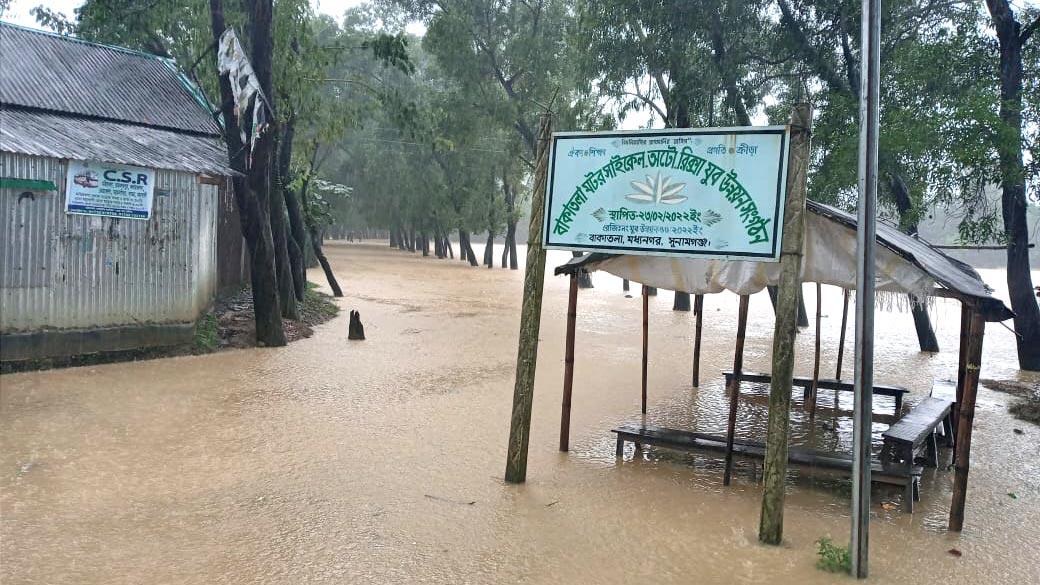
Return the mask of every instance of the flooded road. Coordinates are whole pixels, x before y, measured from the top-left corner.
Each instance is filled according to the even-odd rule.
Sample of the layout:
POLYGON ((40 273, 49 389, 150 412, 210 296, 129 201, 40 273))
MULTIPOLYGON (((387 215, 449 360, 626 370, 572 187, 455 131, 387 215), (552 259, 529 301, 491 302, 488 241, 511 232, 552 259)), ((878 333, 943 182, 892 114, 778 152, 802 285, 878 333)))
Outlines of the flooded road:
MULTIPOLYGON (((616 462, 612 426, 639 420, 640 301, 621 294, 621 281, 602 272, 593 276, 596 288, 579 293, 571 454, 557 453, 567 280, 547 275, 527 485, 503 484, 523 273, 468 267, 457 261, 425 259, 374 244, 330 244, 328 252, 347 293, 340 306, 360 310, 368 341, 348 343, 346 313, 289 347, 10 375, 0 377, 0 579, 4 585, 122 583, 836 583, 848 578, 815 570, 814 540, 826 535, 843 544, 848 540, 849 500, 847 484, 791 471, 783 547, 760 546, 756 539, 761 493, 754 464, 740 463, 732 487, 722 488, 720 461, 653 450, 616 462)), ((870 570, 872 583, 1040 583, 1040 429, 1007 414, 1008 396, 980 387, 964 533, 945 532, 953 472, 926 470, 921 500, 912 516, 901 512, 899 490, 874 489, 870 570)), ((671 312, 671 292, 651 300, 649 423, 720 433, 725 420, 721 370, 731 367, 737 297, 726 294, 707 297, 701 389, 690 389, 693 315, 671 312)), ((927 395, 932 379, 955 377, 959 305, 939 299, 933 309, 942 354, 920 354, 908 313, 878 313, 876 380, 911 387, 910 404, 927 395)), ((769 370, 773 317, 766 294, 752 296, 744 369, 769 370)), ((982 378, 1039 379, 1017 373, 1012 334, 997 324, 988 324, 982 378)), ((840 291, 825 286, 823 374, 833 375, 840 316, 840 291)), ((753 396, 740 408, 739 437, 763 438, 765 400, 753 396)), ((849 441, 851 419, 820 415, 814 432, 839 446, 849 441)), ((811 374, 812 331, 799 336, 799 374, 811 374)), ((796 399, 791 424, 797 441, 811 432, 796 399)), ((986 271, 988 284, 1003 289, 1001 272, 986 271)), ((852 377, 850 332, 844 376, 852 377)), ((553 252, 549 270, 569 256, 553 252)), ((764 396, 766 389, 747 385, 744 391, 764 396)), ((814 288, 805 287, 811 313, 814 288)))

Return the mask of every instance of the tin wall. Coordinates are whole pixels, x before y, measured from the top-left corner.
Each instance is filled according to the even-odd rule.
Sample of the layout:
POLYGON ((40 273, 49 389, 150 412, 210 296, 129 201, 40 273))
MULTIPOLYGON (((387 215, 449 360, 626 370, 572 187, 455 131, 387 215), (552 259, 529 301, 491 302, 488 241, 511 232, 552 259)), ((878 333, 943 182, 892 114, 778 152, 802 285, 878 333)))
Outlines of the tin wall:
POLYGON ((6 334, 54 329, 76 329, 192 322, 211 301, 216 291, 216 229, 219 200, 216 186, 199 184, 194 174, 159 170, 152 216, 148 221, 65 214, 63 189, 66 167, 62 160, 1 152, 0 157, 0 176, 49 180, 59 186, 59 191, 25 196, 11 189, 0 189, 0 333, 6 334))

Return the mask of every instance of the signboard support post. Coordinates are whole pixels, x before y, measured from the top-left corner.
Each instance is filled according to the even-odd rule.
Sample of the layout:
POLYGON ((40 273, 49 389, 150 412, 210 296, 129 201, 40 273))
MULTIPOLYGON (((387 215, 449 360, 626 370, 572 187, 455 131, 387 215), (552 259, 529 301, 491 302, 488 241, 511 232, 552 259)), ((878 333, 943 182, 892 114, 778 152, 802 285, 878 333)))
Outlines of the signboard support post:
POLYGON ((540 117, 537 160, 532 197, 532 205, 518 348, 517 364, 505 476, 506 481, 512 483, 523 483, 526 478, 527 459, 541 312, 545 265, 545 253, 542 247, 542 231, 545 189, 547 180, 552 121, 550 112, 544 112, 540 117))
POLYGON ((872 454, 871 450, 874 326, 876 213, 879 116, 880 0, 862 0, 861 75, 859 118, 860 128, 858 183, 859 187, 857 243, 857 275, 855 327, 853 461, 850 551, 852 576, 865 579, 868 574, 868 547, 872 454))
POLYGON ((577 298, 578 294, 578 274, 571 274, 569 281, 567 320, 565 344, 565 363, 559 451, 566 453, 569 449, 569 435, 574 366, 574 354, 577 298))
POLYGON ((778 288, 767 433, 767 441, 764 465, 764 487, 758 539, 763 543, 777 545, 782 541, 785 479, 788 459, 789 418, 794 360, 794 351, 801 283, 800 277, 803 248, 806 183, 810 149, 812 110, 808 103, 795 104, 791 115, 790 154, 787 172, 787 198, 784 216, 784 228, 780 251, 781 270, 778 288))

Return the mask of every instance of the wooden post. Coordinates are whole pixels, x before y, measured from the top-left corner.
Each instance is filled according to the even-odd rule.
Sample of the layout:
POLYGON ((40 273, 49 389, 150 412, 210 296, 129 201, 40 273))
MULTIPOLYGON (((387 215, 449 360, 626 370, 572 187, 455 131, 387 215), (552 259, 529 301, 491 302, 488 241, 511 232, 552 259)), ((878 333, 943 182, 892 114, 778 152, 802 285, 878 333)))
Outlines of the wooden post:
POLYGON ((815 286, 816 290, 815 336, 814 359, 814 367, 812 381, 809 394, 810 400, 810 420, 815 417, 820 366, 821 356, 821 330, 822 308, 822 288, 821 283, 817 282, 815 286))
POLYGON ((565 364, 559 450, 563 452, 569 451, 569 434, 574 362, 575 329, 576 319, 576 307, 578 288, 578 280, 577 275, 572 273, 570 277, 568 300, 567 321, 565 344, 565 364))
POLYGON ((740 377, 742 370, 745 337, 749 299, 749 295, 740 295, 738 313, 738 324, 733 366, 733 374, 727 387, 730 400, 725 458, 724 485, 730 485, 732 473, 732 456, 735 433, 735 425, 739 399, 740 377))
POLYGON ((630 288, 629 280, 627 279, 623 279, 623 292, 629 292, 630 288))
POLYGON ((949 520, 949 529, 953 531, 961 531, 963 527, 964 511, 970 462, 970 448, 977 390, 980 373, 985 321, 980 313, 973 310, 970 319, 970 331, 967 346, 967 360, 965 371, 962 396, 958 399, 959 411, 955 452, 955 472, 953 492, 949 520))
POLYGON ((787 175, 784 227, 781 244, 780 273, 774 335, 773 358, 767 430, 767 441, 764 465, 764 491, 760 517, 759 540, 764 543, 778 545, 782 540, 784 493, 788 454, 789 415, 793 376, 795 339, 797 328, 797 313, 801 287, 800 276, 803 251, 806 180, 809 156, 812 113, 811 106, 805 102, 794 105, 790 123, 790 151, 787 175))
POLYGON ((545 267, 545 253, 542 247, 543 202, 546 188, 552 124, 550 114, 546 112, 540 116, 537 160, 532 198, 529 234, 515 382, 505 476, 506 482, 521 483, 525 481, 538 343, 545 267))
MULTIPOLYGON (((956 445, 956 434, 959 427, 959 411, 964 391, 966 368, 968 361, 968 342, 971 335, 971 321, 972 309, 968 304, 962 301, 961 306, 961 316, 957 381, 955 392, 955 402, 951 411, 951 420, 954 431, 954 445, 956 445)), ((953 456, 953 464, 957 463, 957 452, 955 448, 953 456)))
POLYGON ((699 294, 694 297, 695 329, 694 349, 692 375, 692 387, 699 387, 699 377, 703 316, 703 307, 704 295, 699 294))
POLYGON ((643 284, 642 289, 642 361, 641 384, 641 412, 645 415, 647 411, 647 394, 648 372, 648 313, 649 291, 647 286, 643 284))
POLYGON ((848 289, 843 289, 843 307, 837 358, 835 379, 841 380, 842 374, 842 365, 848 316, 849 302, 850 297, 848 289))

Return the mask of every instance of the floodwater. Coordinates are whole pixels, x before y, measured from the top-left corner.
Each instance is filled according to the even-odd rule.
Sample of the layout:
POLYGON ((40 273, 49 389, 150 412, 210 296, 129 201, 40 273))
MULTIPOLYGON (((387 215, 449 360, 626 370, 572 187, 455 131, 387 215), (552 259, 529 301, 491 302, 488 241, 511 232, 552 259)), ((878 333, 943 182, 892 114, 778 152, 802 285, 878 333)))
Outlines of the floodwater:
MULTIPOLYGON (((850 504, 846 482, 793 470, 789 481, 783 546, 771 547, 756 543, 761 493, 758 466, 741 461, 732 487, 722 488, 719 460, 652 449, 615 461, 612 426, 639 420, 640 300, 622 295, 620 279, 594 274, 596 288, 579 293, 571 453, 557 452, 567 282, 547 275, 527 484, 516 486, 502 483, 513 381, 522 272, 468 267, 457 261, 425 259, 370 243, 329 245, 329 253, 347 292, 341 306, 360 310, 369 340, 348 343, 346 315, 316 329, 316 336, 279 349, 234 350, 217 354, 2 376, 0 383, 0 579, 4 584, 73 583, 834 583, 848 578, 815 570, 814 541, 823 535, 847 542, 850 504)), ((965 529, 960 535, 945 532, 953 473, 926 471, 921 500, 912 516, 901 511, 899 489, 874 488, 870 583, 1040 583, 1040 429, 1007 414, 1008 396, 980 388, 965 529)), ((737 297, 726 294, 707 297, 701 389, 690 389, 692 315, 672 312, 670 292, 651 301, 649 422, 714 433, 724 429, 723 370, 731 366, 737 297)), ((911 387, 911 404, 926 395, 933 379, 955 377, 959 307, 941 299, 932 308, 943 353, 920 354, 908 314, 881 311, 877 324, 877 380, 911 387)), ((745 370, 768 370, 773 318, 766 294, 752 297, 745 370)), ((990 323, 984 349, 983 377, 1039 381, 1016 371, 1011 332, 990 323)), ((798 400, 793 402, 793 436, 848 446, 849 415, 822 410, 811 433, 798 400)), ((833 376, 841 293, 825 287, 823 373, 833 376)), ((741 406, 738 436, 763 438, 765 388, 744 386, 753 396, 741 406)), ((798 374, 811 374, 812 333, 800 335, 798 374)), ((1001 290, 1001 272, 987 271, 986 280, 1001 290)), ((813 287, 805 287, 810 313, 814 306, 813 287)), ((569 256, 552 253, 550 268, 569 256)))

